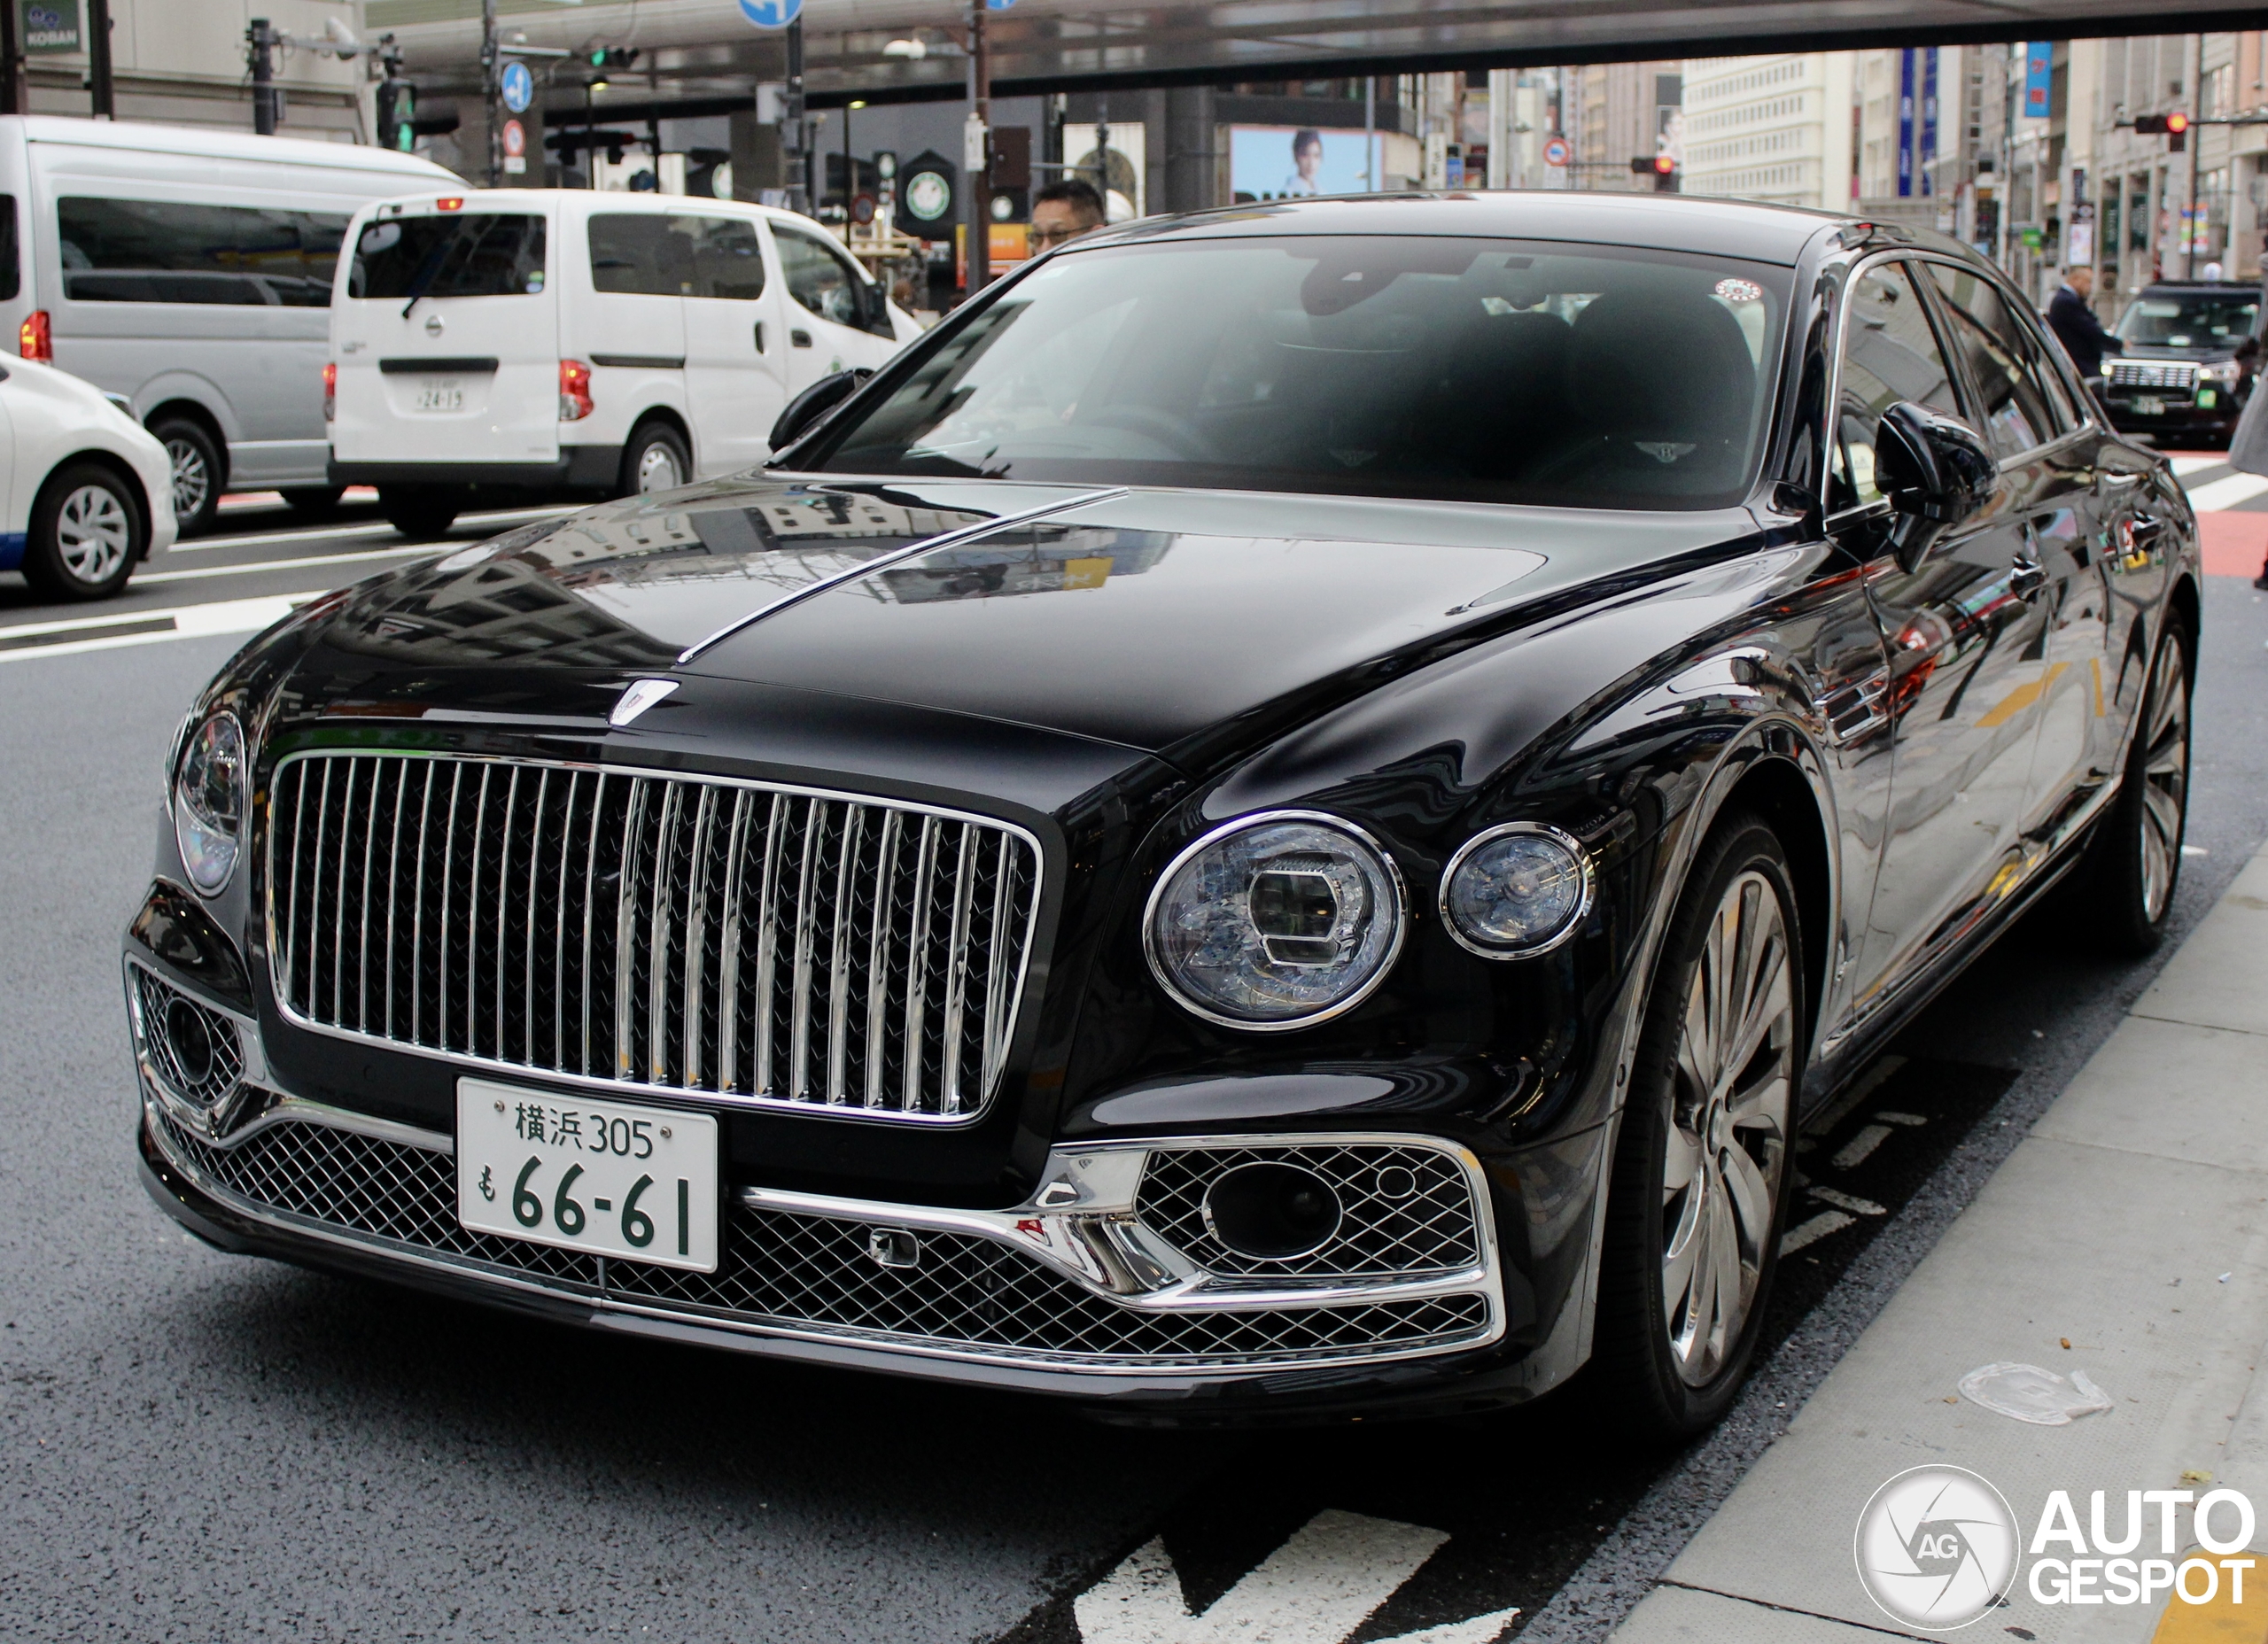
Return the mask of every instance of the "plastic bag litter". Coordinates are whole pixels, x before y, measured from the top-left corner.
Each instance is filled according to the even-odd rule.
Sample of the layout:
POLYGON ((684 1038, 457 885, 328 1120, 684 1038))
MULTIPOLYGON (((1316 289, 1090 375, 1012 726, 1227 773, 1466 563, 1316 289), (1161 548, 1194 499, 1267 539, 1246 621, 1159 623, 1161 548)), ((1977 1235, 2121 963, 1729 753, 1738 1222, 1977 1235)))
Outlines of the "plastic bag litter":
POLYGON ((1996 1361, 1971 1371, 1958 1382, 1960 1394, 1982 1407, 2019 1421, 2043 1425, 2063 1425, 2080 1416, 2111 1411, 2115 1402, 2081 1370, 2075 1369, 2069 1376, 2030 1364, 1996 1361))

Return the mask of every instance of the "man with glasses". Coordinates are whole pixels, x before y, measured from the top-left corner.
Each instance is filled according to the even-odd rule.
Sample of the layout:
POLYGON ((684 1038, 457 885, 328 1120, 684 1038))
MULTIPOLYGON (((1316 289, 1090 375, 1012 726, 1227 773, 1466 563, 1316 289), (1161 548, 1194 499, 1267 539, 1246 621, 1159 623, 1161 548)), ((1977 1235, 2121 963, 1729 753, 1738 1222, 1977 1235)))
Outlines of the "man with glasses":
POLYGON ((1092 184, 1082 178, 1066 177, 1045 186, 1036 197, 1031 213, 1033 252, 1043 252, 1104 226, 1107 217, 1101 197, 1092 184))

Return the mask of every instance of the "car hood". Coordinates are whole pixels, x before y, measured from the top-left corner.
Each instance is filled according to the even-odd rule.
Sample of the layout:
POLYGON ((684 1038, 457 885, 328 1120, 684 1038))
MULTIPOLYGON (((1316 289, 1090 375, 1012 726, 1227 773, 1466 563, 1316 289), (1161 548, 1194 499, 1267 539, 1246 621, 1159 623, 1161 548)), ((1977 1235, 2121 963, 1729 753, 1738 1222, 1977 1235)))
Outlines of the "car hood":
POLYGON ((1759 527, 1746 510, 1678 513, 1550 509, 1250 492, 1108 491, 987 481, 829 482, 748 476, 603 506, 371 580, 342 602, 323 636, 332 651, 382 665, 361 678, 383 696, 389 674, 431 696, 440 677, 456 670, 572 670, 586 679, 679 676, 688 704, 705 684, 904 704, 932 714, 976 717, 1200 764, 1208 740, 1245 741, 1522 619, 1754 545, 1759 527), (951 531, 966 533, 930 550, 907 551, 951 531))
POLYGON ((2233 358, 2234 347, 2226 345, 2211 345, 2177 347, 2161 344, 2127 344, 2122 356, 2130 360, 2163 360, 2200 362, 2216 361, 2233 358))

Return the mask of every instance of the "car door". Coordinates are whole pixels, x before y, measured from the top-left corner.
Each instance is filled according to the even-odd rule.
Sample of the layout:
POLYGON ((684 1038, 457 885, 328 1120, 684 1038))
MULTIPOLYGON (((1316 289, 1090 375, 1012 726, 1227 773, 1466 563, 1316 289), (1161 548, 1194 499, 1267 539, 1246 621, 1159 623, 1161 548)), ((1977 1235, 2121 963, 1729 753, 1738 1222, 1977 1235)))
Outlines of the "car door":
POLYGON ((1858 560, 1890 654, 1881 711, 1891 722, 1894 773, 1875 894, 1852 989, 1855 1017, 1863 1018, 1920 973, 1985 914, 2006 888, 2029 772, 2031 724, 2006 707, 2011 694, 2037 671, 2023 659, 2031 613, 2016 587, 2023 523, 2006 488, 1978 516, 1935 537, 1918 557, 1902 562, 1887 500, 1876 481, 1875 448, 1882 414, 1899 401, 1914 401, 1945 415, 1967 416, 1938 329, 1908 263, 1887 259, 1856 270, 1845 294, 1837 388, 1831 525, 1858 560))
POLYGON ((1954 347, 2021 521, 2023 539, 2016 550, 2023 599, 2031 609, 2022 626, 2024 670, 2003 708, 2031 727, 2032 750, 2020 826, 2029 867, 2065 835, 2104 784, 2105 686, 2102 663, 2107 596, 2101 570, 2104 534, 2091 438, 2035 331, 2020 313, 2016 301, 1982 272, 1963 264, 1934 260, 1926 264, 1954 347))
POLYGON ((769 432, 786 403, 788 345, 772 298, 762 244, 756 221, 747 217, 701 214, 678 218, 691 248, 689 290, 683 300, 686 389, 695 434, 696 469, 702 477, 753 467, 769 456, 769 432))
POLYGON ((791 397, 826 376, 848 368, 879 366, 897 348, 882 291, 867 281, 846 252, 822 232, 775 220, 769 221, 787 294, 785 322, 789 334, 786 362, 787 391, 791 397))

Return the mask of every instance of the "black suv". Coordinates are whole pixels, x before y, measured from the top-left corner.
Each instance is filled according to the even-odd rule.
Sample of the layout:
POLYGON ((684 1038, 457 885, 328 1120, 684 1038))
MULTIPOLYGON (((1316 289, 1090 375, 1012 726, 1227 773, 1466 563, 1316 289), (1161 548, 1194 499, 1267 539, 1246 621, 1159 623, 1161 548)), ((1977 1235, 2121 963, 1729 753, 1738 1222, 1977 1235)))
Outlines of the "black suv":
POLYGON ((2120 430, 2153 435, 2161 444, 2190 439, 2224 444, 2233 430, 2256 374, 2259 347, 2261 294, 2258 285, 2222 281, 2148 284, 2129 303, 2115 330, 2125 347, 2122 354, 2106 357, 2103 396, 2111 421, 2120 430))

